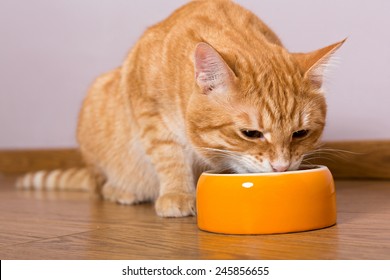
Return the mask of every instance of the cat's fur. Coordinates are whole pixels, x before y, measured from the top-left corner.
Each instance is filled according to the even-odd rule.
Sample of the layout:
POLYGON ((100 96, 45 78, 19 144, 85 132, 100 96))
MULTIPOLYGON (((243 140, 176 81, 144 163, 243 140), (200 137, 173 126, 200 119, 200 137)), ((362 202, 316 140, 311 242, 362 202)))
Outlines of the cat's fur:
MULTIPOLYGON (((121 203, 130 204, 146 201, 155 201, 157 215, 175 217, 195 214, 195 185, 200 172, 209 168, 234 172, 268 172, 298 169, 304 155, 314 149, 318 143, 325 124, 326 106, 321 89, 323 69, 332 54, 341 46, 341 42, 307 54, 294 54, 287 51, 273 32, 251 12, 229 1, 223 0, 208 1, 192 1, 176 11, 164 21, 148 29, 132 49, 121 67, 99 77, 92 86, 82 106, 77 133, 81 152, 91 175, 78 176, 84 180, 83 185, 97 185, 104 197, 121 203)), ((40 174, 41 180, 36 185, 49 181, 51 187, 61 174, 54 175, 50 173, 40 174)), ((28 179, 24 178, 18 183, 23 186, 34 184, 33 175, 28 179)), ((82 171, 76 171, 67 175, 68 179, 82 171)), ((67 179, 61 178, 66 185, 67 179)))

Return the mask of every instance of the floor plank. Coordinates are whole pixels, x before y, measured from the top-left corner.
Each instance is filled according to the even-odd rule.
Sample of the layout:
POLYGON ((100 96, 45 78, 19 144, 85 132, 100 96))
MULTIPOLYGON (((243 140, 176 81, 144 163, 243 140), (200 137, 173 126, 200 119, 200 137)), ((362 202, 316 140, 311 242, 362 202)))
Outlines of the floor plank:
POLYGON ((157 217, 151 204, 143 204, 135 206, 123 206, 101 200, 86 193, 17 191, 12 187, 15 177, 0 176, 0 259, 390 259, 390 181, 337 181, 338 224, 335 226, 320 230, 288 234, 243 236, 215 234, 201 231, 197 228, 195 217, 169 219, 157 217))

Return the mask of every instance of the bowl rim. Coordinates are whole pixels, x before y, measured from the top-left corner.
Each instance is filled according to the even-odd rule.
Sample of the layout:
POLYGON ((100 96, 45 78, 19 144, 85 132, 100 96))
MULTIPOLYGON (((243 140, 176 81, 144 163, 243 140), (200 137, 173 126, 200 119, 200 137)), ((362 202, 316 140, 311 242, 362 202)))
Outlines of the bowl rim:
POLYGON ((329 170, 327 166, 321 165, 301 165, 301 167, 306 168, 308 168, 303 170, 299 170, 280 172, 275 172, 253 173, 247 173, 227 174, 213 173, 213 170, 206 171, 201 174, 201 176, 205 176, 224 177, 236 177, 243 176, 247 177, 256 176, 281 176, 291 174, 311 173, 316 172, 327 170, 329 170))

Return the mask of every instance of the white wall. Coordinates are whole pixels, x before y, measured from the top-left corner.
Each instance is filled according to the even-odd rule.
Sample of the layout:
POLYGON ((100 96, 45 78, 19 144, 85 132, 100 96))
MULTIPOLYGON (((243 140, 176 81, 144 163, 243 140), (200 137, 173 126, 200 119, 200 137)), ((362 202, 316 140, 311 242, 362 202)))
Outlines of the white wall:
MULTIPOLYGON (((158 1, 132 0, 82 0, 33 0, 0 1, 0 148, 76 147, 75 132, 78 111, 88 86, 97 75, 119 65, 128 51, 146 27, 168 16, 174 9, 187 2, 183 0, 158 1)), ((324 1, 302 0, 293 1, 277 0, 270 1, 240 0, 239 3, 253 11, 272 27, 291 51, 310 51, 342 39, 348 36, 348 40, 337 55, 342 59, 339 66, 332 71, 327 96, 329 107, 328 125, 323 137, 327 140, 374 139, 390 139, 390 66, 390 38, 388 29, 390 25, 390 1, 382 0, 362 1, 332 0, 324 1)))

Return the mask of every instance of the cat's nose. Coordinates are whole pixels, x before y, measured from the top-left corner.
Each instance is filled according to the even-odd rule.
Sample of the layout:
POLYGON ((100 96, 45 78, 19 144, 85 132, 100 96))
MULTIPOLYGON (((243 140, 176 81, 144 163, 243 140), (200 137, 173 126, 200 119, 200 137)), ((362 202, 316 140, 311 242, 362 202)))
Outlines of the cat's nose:
POLYGON ((283 172, 288 170, 289 166, 288 164, 273 164, 271 165, 274 172, 283 172))

